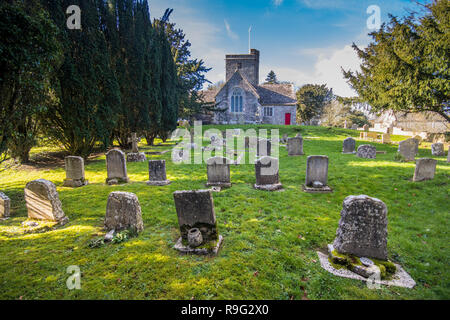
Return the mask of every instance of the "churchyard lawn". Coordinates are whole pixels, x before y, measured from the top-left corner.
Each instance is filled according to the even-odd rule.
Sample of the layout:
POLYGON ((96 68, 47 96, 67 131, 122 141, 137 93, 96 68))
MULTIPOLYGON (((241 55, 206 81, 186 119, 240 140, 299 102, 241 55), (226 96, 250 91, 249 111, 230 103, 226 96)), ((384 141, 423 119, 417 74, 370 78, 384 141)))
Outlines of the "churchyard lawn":
MULTIPOLYGON (((111 186, 105 185, 106 171, 105 154, 99 154, 85 162, 87 186, 75 189, 63 187, 65 176, 63 156, 57 161, 48 160, 35 166, 13 167, 0 172, 0 189, 11 198, 12 218, 0 222, 0 299, 291 299, 450 299, 449 199, 450 165, 446 161, 447 157, 431 157, 430 144, 421 144, 418 158, 428 157, 438 160, 435 179, 413 183, 414 162, 403 163, 393 161, 399 145, 386 145, 360 140, 358 131, 317 127, 264 126, 264 129, 280 128, 280 137, 286 133, 292 138, 300 131, 304 139, 304 156, 288 157, 286 148, 280 147, 280 178, 284 192, 268 192, 253 189, 255 179, 254 164, 231 166, 232 187, 213 194, 219 232, 225 239, 218 257, 184 256, 172 248, 180 235, 173 196, 173 191, 204 189, 207 178, 206 165, 176 165, 171 160, 171 153, 147 156, 147 160, 166 159, 167 177, 172 183, 166 186, 148 186, 148 162, 127 163, 129 184, 111 186), (414 289, 383 286, 379 289, 368 289, 365 282, 337 277, 322 269, 316 251, 326 252, 326 247, 335 237, 343 201, 347 196, 364 194, 382 200, 388 206, 388 247, 389 259, 401 265, 417 283, 414 289), (71 221, 61 228, 40 233, 26 234, 20 224, 28 218, 23 194, 26 182, 42 178, 56 183, 64 212, 71 221), (120 243, 111 243, 95 248, 88 247, 91 242, 106 233, 102 230, 108 196, 113 191, 123 191, 135 193, 139 199, 145 229, 139 236, 120 243), (305 180, 306 158, 311 155, 327 155, 329 159, 328 184, 335 192, 327 194, 311 194, 303 192, 301 187, 305 180), (349 135, 357 139, 357 147, 363 144, 375 145, 378 151, 387 151, 387 154, 377 154, 377 159, 363 159, 351 154, 342 154, 342 143, 349 135), (81 268, 81 290, 69 290, 66 285, 69 265, 81 268)), ((32 159, 44 159, 49 152, 61 152, 52 146, 42 146, 33 150, 32 159)), ((140 143, 140 152, 169 150, 171 145, 148 147, 140 143)), ((221 130, 257 126, 216 126, 221 130)), ((391 136, 393 141, 400 141, 406 138, 391 136)))

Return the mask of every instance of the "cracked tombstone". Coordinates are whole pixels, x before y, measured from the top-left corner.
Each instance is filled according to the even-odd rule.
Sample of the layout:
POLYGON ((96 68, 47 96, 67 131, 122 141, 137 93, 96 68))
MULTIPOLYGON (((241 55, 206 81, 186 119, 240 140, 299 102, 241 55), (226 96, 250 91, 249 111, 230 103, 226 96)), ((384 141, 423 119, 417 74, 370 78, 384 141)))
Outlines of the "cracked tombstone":
POLYGON ((445 156, 444 144, 442 143, 435 143, 431 145, 431 152, 433 156, 445 156))
POLYGON ((10 198, 5 194, 1 192, 0 193, 0 219, 10 218, 10 198))
POLYGON ((82 157, 74 156, 65 157, 65 162, 66 178, 63 185, 66 187, 70 187, 75 188, 84 186, 88 184, 88 182, 85 178, 85 173, 84 160, 82 157))
POLYGON ((343 149, 342 153, 345 154, 354 154, 355 152, 356 144, 356 140, 350 137, 348 138, 346 138, 343 143, 343 149))
POLYGON ((223 241, 223 237, 218 234, 216 219, 214 208, 214 204, 211 190, 197 190, 193 191, 177 191, 173 193, 180 230, 181 236, 173 248, 183 253, 189 254, 208 255, 208 254, 215 255, 218 253, 223 241))
POLYGON ((166 164, 165 160, 150 160, 149 163, 149 181, 147 181, 147 185, 156 186, 164 186, 168 185, 172 182, 168 180, 167 181, 166 170, 166 164))
POLYGON ((105 229, 108 233, 109 239, 114 233, 126 230, 133 230, 137 232, 140 232, 144 230, 144 224, 143 224, 141 208, 139 203, 138 198, 135 194, 127 192, 111 192, 108 198, 105 218, 104 223, 105 229))
POLYGON ((265 156, 257 160, 255 164, 255 169, 256 183, 254 186, 255 189, 269 191, 274 191, 282 189, 282 185, 279 178, 279 161, 277 158, 265 156))
POLYGON ((207 173, 208 181, 206 186, 214 186, 224 188, 228 188, 232 186, 231 182, 230 171, 230 166, 231 162, 228 158, 218 156, 207 159, 207 173))
POLYGON ((136 133, 131 133, 131 137, 128 141, 132 143, 132 152, 127 154, 127 161, 130 162, 144 162, 146 161, 146 157, 145 153, 140 153, 138 147, 139 138, 138 138, 136 133))
POLYGON ((414 174, 413 179, 414 182, 416 182, 435 179, 434 178, 436 169, 437 162, 438 161, 433 159, 427 158, 416 159, 416 165, 414 174))
POLYGON ((329 193, 333 191, 327 184, 328 182, 328 170, 329 160, 327 156, 309 156, 307 159, 307 164, 305 184, 303 186, 303 190, 308 193, 329 193))
POLYGON ((360 158, 373 159, 377 158, 376 157, 376 147, 371 145, 362 145, 358 147, 357 151, 356 156, 360 158))
POLYGON ((398 152, 404 157, 405 161, 414 161, 415 157, 418 152, 419 141, 415 139, 412 138, 399 142, 398 152))
POLYGON ((62 225, 66 224, 69 220, 65 215, 62 206, 55 184, 53 182, 43 179, 39 179, 27 183, 24 191, 27 210, 29 219, 48 221, 56 222, 62 225))
POLYGON ((297 136, 297 137, 287 139, 287 144, 288 156, 299 156, 304 155, 303 146, 303 139, 301 136, 297 136))
POLYGON ((129 179, 127 175, 127 171, 125 155, 121 150, 113 149, 106 154, 107 176, 106 183, 110 185, 118 184, 123 183, 128 183, 129 179))

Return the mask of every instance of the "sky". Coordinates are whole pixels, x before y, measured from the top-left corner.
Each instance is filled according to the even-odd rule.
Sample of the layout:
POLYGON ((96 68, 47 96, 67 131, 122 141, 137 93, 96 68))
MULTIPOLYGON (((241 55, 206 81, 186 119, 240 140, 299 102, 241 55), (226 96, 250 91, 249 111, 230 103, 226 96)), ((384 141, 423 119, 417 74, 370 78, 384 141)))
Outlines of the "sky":
POLYGON ((342 76, 341 67, 347 70, 359 70, 360 61, 351 46, 353 42, 362 48, 371 43, 368 33, 372 31, 374 11, 367 10, 376 5, 380 10, 380 23, 388 22, 390 14, 400 17, 419 9, 417 4, 410 0, 232 0, 149 0, 151 14, 154 19, 162 16, 166 8, 174 8, 170 20, 185 32, 187 38, 192 44, 191 49, 192 57, 205 60, 205 65, 213 69, 207 74, 207 79, 213 83, 225 80, 225 55, 232 53, 248 53, 249 43, 249 29, 251 25, 251 47, 260 50, 260 83, 264 81, 270 69, 276 73, 278 80, 292 82, 298 87, 308 83, 325 84, 338 95, 348 97, 356 95, 342 76))

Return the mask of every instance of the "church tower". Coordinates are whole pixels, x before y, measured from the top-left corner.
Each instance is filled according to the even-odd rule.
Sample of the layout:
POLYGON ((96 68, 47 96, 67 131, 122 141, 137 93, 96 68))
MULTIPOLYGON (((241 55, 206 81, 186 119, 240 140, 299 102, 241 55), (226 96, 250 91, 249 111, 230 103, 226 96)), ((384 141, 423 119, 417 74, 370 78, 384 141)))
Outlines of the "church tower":
POLYGON ((258 86, 259 82, 259 66, 260 52, 255 49, 251 49, 249 54, 232 54, 226 55, 226 82, 230 79, 237 69, 239 69, 242 75, 254 86, 258 86))

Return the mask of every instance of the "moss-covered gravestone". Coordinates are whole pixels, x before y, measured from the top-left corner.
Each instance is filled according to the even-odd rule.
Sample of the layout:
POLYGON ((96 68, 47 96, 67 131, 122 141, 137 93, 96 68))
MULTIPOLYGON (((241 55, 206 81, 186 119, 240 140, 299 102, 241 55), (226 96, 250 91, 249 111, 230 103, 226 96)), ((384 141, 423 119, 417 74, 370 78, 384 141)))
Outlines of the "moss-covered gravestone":
POLYGON ((172 182, 168 180, 167 181, 166 172, 166 164, 165 160, 150 160, 149 163, 149 181, 147 181, 147 185, 156 186, 164 186, 168 185, 172 182))
POLYGON ((419 145, 419 141, 413 138, 412 138, 399 142, 398 152, 403 156, 403 157, 405 161, 414 161, 415 159, 416 153, 417 155, 419 145))
POLYGON ((141 232, 144 228, 141 209, 137 196, 135 194, 127 192, 111 192, 108 198, 106 213, 104 222, 105 228, 108 232, 113 230, 117 232, 124 230, 131 229, 137 232, 141 232))
POLYGON ((10 218, 10 199, 4 193, 0 192, 0 219, 10 218))
POLYGON ((178 251, 189 254, 207 255, 209 254, 213 255, 217 254, 224 239, 218 233, 213 199, 211 190, 197 190, 195 191, 177 191, 173 193, 180 230, 181 236, 174 247, 178 251))
POLYGON ((345 139, 343 143, 343 149, 342 153, 345 154, 353 154, 355 153, 356 143, 355 139, 354 139, 350 137, 346 139, 345 139))
POLYGON ((225 188, 231 187, 231 183, 230 168, 231 161, 227 158, 218 156, 216 157, 212 157, 207 160, 207 176, 208 180, 206 186, 210 187, 211 186, 215 186, 225 188))
POLYGON ((431 145, 431 151, 433 156, 445 156, 445 152, 444 145, 443 143, 435 143, 431 145))
POLYGON ((85 180, 85 175, 84 160, 82 157, 74 156, 65 157, 65 162, 66 178, 64 181, 64 187, 70 187, 74 188, 84 186, 88 184, 88 180, 85 180))
POLYGON ((376 147, 371 145, 362 145, 358 147, 356 154, 357 157, 362 158, 371 159, 375 159, 376 157, 376 147))
POLYGON ((414 182, 416 182, 435 179, 434 178, 436 169, 437 162, 438 161, 433 159, 427 158, 416 159, 416 165, 414 174, 413 179, 414 182))

